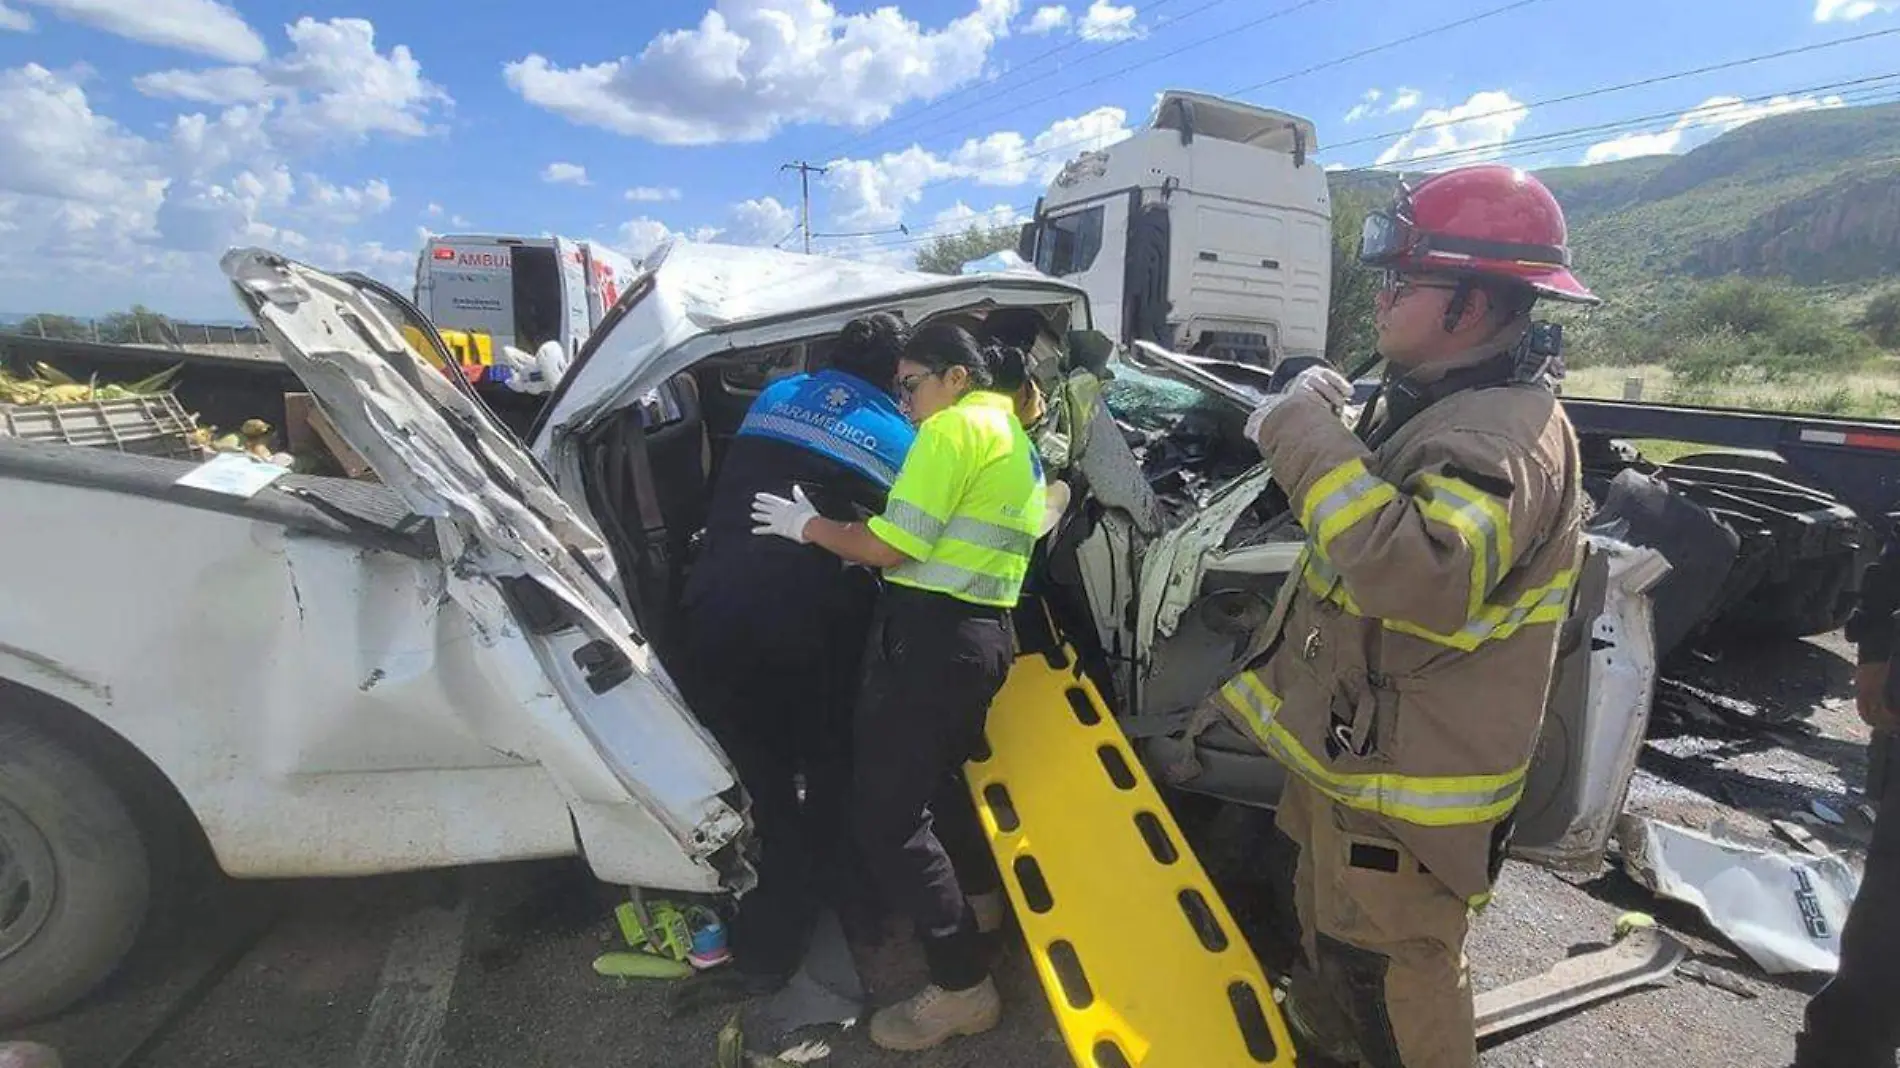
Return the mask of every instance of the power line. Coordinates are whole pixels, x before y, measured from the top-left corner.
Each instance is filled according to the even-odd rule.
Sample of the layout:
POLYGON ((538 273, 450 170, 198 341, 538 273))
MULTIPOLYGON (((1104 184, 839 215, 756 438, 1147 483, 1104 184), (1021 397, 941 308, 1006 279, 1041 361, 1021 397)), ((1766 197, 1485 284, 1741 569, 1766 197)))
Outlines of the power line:
MULTIPOLYGON (((1528 109, 1561 104, 1755 64, 1896 34, 1900 34, 1900 28, 1893 28, 1811 45, 1719 63, 1541 100, 1518 106, 1528 109)), ((1496 117, 1517 111, 1515 107, 1460 118, 1416 125, 1408 129, 1357 138, 1332 144, 1321 152, 1328 152, 1484 118, 1496 117)))
MULTIPOLYGON (((1471 16, 1422 30, 1397 39, 1293 72, 1246 89, 1229 91, 1225 96, 1236 96, 1253 88, 1274 84, 1348 63, 1364 57, 1424 39, 1548 0, 1514 0, 1508 4, 1471 16)), ((1020 163, 1049 156, 1054 153, 1091 143, 1099 139, 1099 133, 1023 154, 1015 161, 1020 163)), ((917 187, 918 192, 950 182, 964 180, 968 176, 952 174, 944 177, 928 180, 917 187)), ((1325 0, 1302 0, 1303 3, 1325 2, 1325 0)))
POLYGON ((1297 78, 1434 36, 1546 1, 1542 0, 1515 0, 1505 5, 1449 23, 1434 27, 1341 57, 1248 86, 1232 90, 1222 95, 1236 97, 1297 78))
MULTIPOLYGON (((1592 143, 1608 134, 1654 132, 1665 133, 1674 126, 1651 131, 1638 129, 1646 124, 1666 120, 1680 121, 1684 115, 1695 113, 1678 108, 1599 123, 1577 126, 1510 141, 1506 144, 1463 146, 1395 161, 1343 169, 1342 173, 1353 174, 1387 170, 1397 173, 1421 164, 1452 161, 1509 160, 1592 143)), ((1778 97, 1842 90, 1843 100, 1862 104, 1886 102, 1900 97, 1900 71, 1862 78, 1791 88, 1747 98, 1737 98, 1740 105, 1767 103, 1778 97)), ((914 231, 904 240, 873 243, 870 248, 883 249, 923 243, 968 226, 971 220, 958 220, 914 231)), ((1033 209, 1033 203, 1009 206, 1012 211, 1021 212, 1033 209)))
MULTIPOLYGON (((869 129, 836 142, 824 150, 824 155, 831 156, 845 147, 861 142, 895 123, 908 122, 948 102, 1009 78, 1013 74, 1037 68, 1041 61, 1084 43, 1085 39, 1078 35, 1058 45, 1028 58, 1019 65, 948 93, 901 117, 893 115, 879 122, 869 129)), ((1233 0, 1210 0, 1200 7, 1192 9, 1170 22, 1171 26, 1210 8, 1233 0)), ((1091 55, 1099 55, 1129 43, 1133 39, 1123 39, 1107 43, 1091 55)), ((1145 9, 1150 13, 1179 0, 1153 0, 1145 9)), ((1037 78, 1049 76, 1045 72, 1037 78)))
MULTIPOLYGON (((1466 157, 1473 159, 1508 158, 1588 144, 1608 134, 1667 133, 1676 126, 1655 130, 1638 130, 1646 124, 1670 119, 1679 124, 1684 117, 1695 114, 1699 108, 1684 110, 1680 108, 1602 123, 1584 125, 1513 140, 1507 143, 1508 151, 1497 151, 1507 146, 1464 146, 1393 161, 1343 169, 1345 173, 1363 173, 1386 169, 1401 171, 1418 162, 1438 162, 1466 157)), ((1870 99, 1900 89, 1900 71, 1863 78, 1785 90, 1748 98, 1737 98, 1737 105, 1763 104, 1788 95, 1844 90, 1843 103, 1849 97, 1870 99)), ((1710 111, 1711 118, 1720 113, 1710 111)))
MULTIPOLYGON (((1107 72, 1085 81, 1013 106, 1011 110, 1020 110, 1050 102, 1217 41, 1226 40, 1237 34, 1332 0, 1298 0, 1293 3, 1262 16, 1141 60, 1107 72)), ((1184 13, 1174 24, 1221 4, 1231 0, 1212 0, 1210 2, 1184 13)), ((948 114, 961 114, 994 101, 996 96, 948 114)), ((926 134, 913 132, 912 137, 934 136, 954 127, 941 127, 926 134)), ((1054 75, 1054 70, 1018 86, 1016 89, 1054 75)), ((963 130, 975 130, 975 124, 964 124, 963 130)), ((1094 54, 1099 55, 1109 50, 1105 48, 1094 54)), ((1013 89, 997 96, 1007 96, 1013 89)))

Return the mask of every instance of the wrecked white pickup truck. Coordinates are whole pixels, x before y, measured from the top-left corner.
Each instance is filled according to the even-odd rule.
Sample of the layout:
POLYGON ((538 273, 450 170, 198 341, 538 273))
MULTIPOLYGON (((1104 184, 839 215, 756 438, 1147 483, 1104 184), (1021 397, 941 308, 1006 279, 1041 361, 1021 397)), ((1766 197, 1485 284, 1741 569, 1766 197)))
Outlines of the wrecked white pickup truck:
MULTIPOLYGON (((1295 555, 1298 535, 1261 500, 1267 473, 1243 453, 1179 448, 1179 441, 1240 420, 1218 395, 1147 378, 1112 357, 1079 289, 1052 279, 1014 275, 942 277, 767 251, 686 244, 652 256, 549 400, 525 448, 460 380, 441 374, 404 339, 441 340, 409 302, 374 281, 326 274, 257 249, 232 250, 222 263, 240 299, 381 484, 287 474, 249 497, 177 485, 194 463, 0 439, 8 518, 0 533, 11 567, 0 613, 0 1025, 56 1011, 96 986, 125 954, 175 857, 205 843, 223 871, 240 878, 348 875, 577 854, 609 882, 688 891, 743 892, 752 880, 744 787, 666 675, 670 616, 717 465, 746 408, 770 378, 822 365, 841 326, 871 309, 975 323, 997 307, 1034 307, 1067 344, 1038 347, 1035 372, 1053 412, 1038 434, 1053 472, 1075 490, 1066 516, 1041 547, 1033 586, 1167 783, 1246 805, 1272 805, 1279 786, 1272 762, 1219 729, 1187 739, 1182 714, 1231 669, 1295 555)), ((1518 839, 1520 853, 1554 864, 1596 864, 1634 765, 1654 678, 1646 590, 1661 572, 1655 555, 1596 536, 1518 839)))

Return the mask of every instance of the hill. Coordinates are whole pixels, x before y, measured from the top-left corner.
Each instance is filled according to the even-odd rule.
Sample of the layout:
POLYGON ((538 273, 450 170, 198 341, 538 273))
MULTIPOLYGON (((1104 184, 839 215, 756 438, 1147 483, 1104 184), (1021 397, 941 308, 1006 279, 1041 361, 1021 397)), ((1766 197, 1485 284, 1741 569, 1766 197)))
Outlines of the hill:
MULTIPOLYGON (((1734 274, 1781 279, 1803 286, 1857 287, 1900 272, 1900 103, 1789 114, 1751 122, 1681 156, 1653 156, 1596 165, 1556 168, 1538 172, 1565 205, 1577 269, 1608 297, 1635 298, 1657 286, 1734 274)), ((1348 198, 1385 195, 1398 175, 1389 171, 1337 174, 1334 191, 1348 198)))

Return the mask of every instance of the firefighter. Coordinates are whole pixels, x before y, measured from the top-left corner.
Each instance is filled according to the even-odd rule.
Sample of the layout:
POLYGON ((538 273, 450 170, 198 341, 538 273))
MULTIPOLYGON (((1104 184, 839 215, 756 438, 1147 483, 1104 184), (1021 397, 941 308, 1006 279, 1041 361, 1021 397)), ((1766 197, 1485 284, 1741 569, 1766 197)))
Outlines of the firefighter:
MULTIPOLYGON (((873 571, 851 567, 817 548, 782 542, 766 544, 751 536, 753 495, 761 491, 791 492, 795 486, 825 514, 844 520, 880 512, 916 433, 896 402, 894 376, 909 330, 895 315, 877 313, 851 321, 842 330, 829 368, 772 382, 751 405, 720 468, 710 501, 704 543, 684 592, 683 607, 692 703, 731 758, 750 797, 759 846, 757 888, 741 900, 729 932, 741 989, 725 991, 724 997, 760 993, 782 984, 799 965, 819 898, 829 896, 851 916, 853 881, 848 819, 850 713, 878 583, 873 571), (806 782, 802 802, 794 779, 801 774, 806 782)), ((724 973, 708 973, 711 987, 730 987, 735 982, 724 973)))
POLYGON ((899 383, 920 431, 884 511, 866 523, 841 523, 817 516, 803 500, 759 495, 757 532, 816 543, 847 559, 883 568, 886 585, 874 622, 854 722, 853 824, 859 847, 889 899, 909 915, 924 945, 930 982, 917 996, 876 1012, 869 1027, 872 1040, 883 1048, 915 1052, 996 1026, 1001 1008, 973 908, 958 873, 976 874, 984 857, 952 858, 934 823, 970 815, 958 773, 979 746, 990 703, 1002 686, 1015 651, 1011 618, 1044 519, 1042 465, 1013 409, 1027 372, 1021 350, 980 346, 962 327, 937 323, 919 329, 899 366, 899 383))
POLYGON ((1900 989, 1900 803, 1891 799, 1900 793, 1900 733, 1900 678, 1890 668, 1900 601, 1900 541, 1890 541, 1880 560, 1868 569, 1862 581, 1859 605, 1846 630, 1857 651, 1856 704, 1859 715, 1873 730, 1868 792, 1879 809, 1860 887, 1842 932, 1839 970, 1808 1004, 1802 1033, 1797 1037, 1794 1068, 1891 1068, 1900 1047, 1900 1018, 1891 1010, 1895 992, 1900 989))
POLYGON ((1561 207, 1536 178, 1505 165, 1481 165, 1433 175, 1366 220, 1360 260, 1384 272, 1375 321, 1387 375, 1353 431, 1341 423, 1352 385, 1324 364, 1310 367, 1261 404, 1245 424, 1305 530, 1305 549, 1245 669, 1222 686, 1209 702, 1290 771, 1275 822, 1298 848, 1293 894, 1304 958, 1291 977, 1286 1014, 1304 1045, 1334 1059, 1382 1068, 1471 1068, 1476 1059, 1472 996, 1462 955, 1470 914, 1486 902, 1501 865, 1544 709, 1560 623, 1568 613, 1581 547, 1580 465, 1575 435, 1552 390, 1553 330, 1528 317, 1537 299, 1599 303, 1569 269, 1561 207))

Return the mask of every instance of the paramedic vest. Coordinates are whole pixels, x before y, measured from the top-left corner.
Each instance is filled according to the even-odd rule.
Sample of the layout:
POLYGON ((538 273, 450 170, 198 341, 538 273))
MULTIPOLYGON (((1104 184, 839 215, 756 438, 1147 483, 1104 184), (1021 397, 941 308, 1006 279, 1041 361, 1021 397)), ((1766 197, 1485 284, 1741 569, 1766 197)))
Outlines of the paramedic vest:
POLYGON ((1016 605, 1037 538, 1045 500, 1041 460, 1015 415, 1011 398, 991 391, 973 391, 924 422, 881 515, 868 521, 872 533, 910 558, 883 573, 890 583, 943 594, 975 604, 1008 608, 1016 605))
POLYGON ((1275 480, 1284 488, 1306 534, 1305 549, 1260 640, 1266 649, 1220 689, 1215 705, 1278 760, 1336 803, 1373 814, 1453 891, 1476 905, 1487 899, 1541 726, 1561 625, 1568 613, 1581 550, 1580 462, 1574 432, 1553 392, 1535 385, 1505 385, 1451 393, 1414 415, 1370 452, 1322 403, 1288 402, 1267 415, 1261 428, 1275 480))
POLYGON ((829 369, 809 374, 791 376, 769 385, 754 402, 737 432, 739 437, 761 437, 796 445, 835 460, 887 488, 894 484, 916 432, 889 396, 853 375, 829 369))

